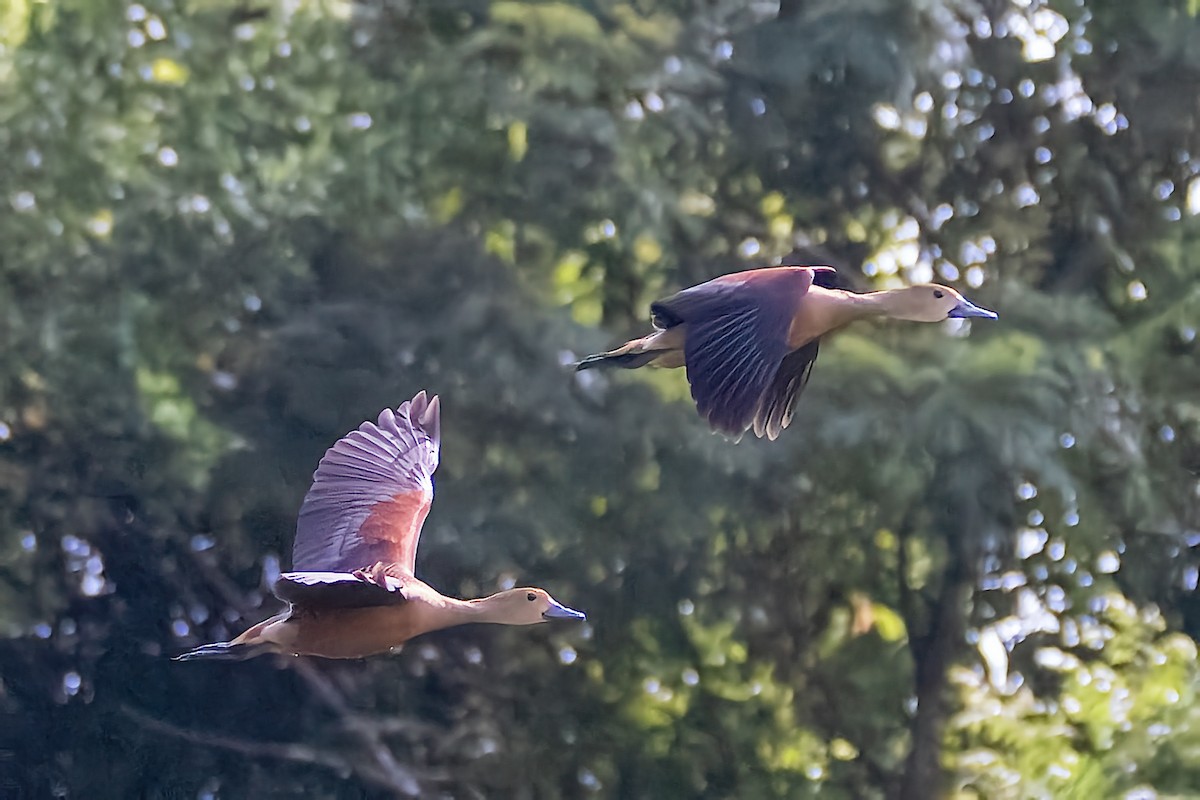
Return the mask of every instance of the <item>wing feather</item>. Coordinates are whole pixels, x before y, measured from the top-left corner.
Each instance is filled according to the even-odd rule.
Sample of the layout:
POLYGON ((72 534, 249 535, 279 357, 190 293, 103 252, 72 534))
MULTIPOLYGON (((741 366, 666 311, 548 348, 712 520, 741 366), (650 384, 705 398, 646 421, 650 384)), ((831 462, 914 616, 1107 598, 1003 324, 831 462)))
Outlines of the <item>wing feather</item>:
POLYGON ((366 422, 334 444, 321 460, 300 511, 293 551, 293 568, 299 573, 347 573, 379 562, 394 563, 411 573, 415 566, 415 557, 421 529, 433 498, 432 476, 438 464, 440 444, 440 400, 421 392, 395 410, 385 409, 374 423, 366 422))
POLYGON ((717 429, 734 436, 740 435, 745 429, 745 421, 752 417, 760 397, 771 377, 772 360, 756 340, 755 311, 748 311, 738 316, 733 324, 714 326, 712 331, 701 329, 696 336, 688 336, 688 353, 703 352, 706 356, 701 359, 689 359, 689 377, 699 412, 717 429), (690 367, 694 360, 698 365, 694 368, 690 367))
POLYGON ((404 579, 389 575, 384 576, 382 584, 370 580, 361 573, 321 572, 291 572, 280 575, 272 590, 277 597, 298 607, 323 610, 370 607, 401 604, 407 601, 404 579))
POLYGON ((819 338, 786 356, 781 363, 773 381, 763 396, 763 401, 753 423, 755 434, 761 438, 765 435, 770 440, 776 439, 782 430, 790 424, 797 401, 809 379, 819 351, 819 338))
POLYGON ((688 378, 697 409, 714 429, 736 438, 752 427, 759 436, 780 426, 789 409, 777 410, 775 423, 767 425, 770 414, 757 424, 789 349, 788 333, 802 298, 814 281, 814 270, 802 267, 782 267, 730 274, 684 290, 651 306, 655 324, 666 328, 686 323, 685 356, 688 378))

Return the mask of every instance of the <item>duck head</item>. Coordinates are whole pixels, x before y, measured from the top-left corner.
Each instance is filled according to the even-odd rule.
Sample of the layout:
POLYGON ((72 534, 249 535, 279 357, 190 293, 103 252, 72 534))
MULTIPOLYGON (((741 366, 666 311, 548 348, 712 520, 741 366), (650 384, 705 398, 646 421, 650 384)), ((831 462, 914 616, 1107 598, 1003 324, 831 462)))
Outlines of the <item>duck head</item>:
POLYGON ((528 625, 540 623, 552 619, 565 619, 586 620, 586 614, 567 607, 554 600, 546 591, 538 588, 517 588, 495 594, 486 599, 488 617, 492 620, 503 624, 516 625, 528 625))
POLYGON ((998 319, 998 315, 994 312, 975 305, 954 289, 943 285, 929 283, 915 285, 891 291, 886 293, 886 308, 888 316, 909 321, 924 322, 938 322, 953 318, 965 318, 998 319))

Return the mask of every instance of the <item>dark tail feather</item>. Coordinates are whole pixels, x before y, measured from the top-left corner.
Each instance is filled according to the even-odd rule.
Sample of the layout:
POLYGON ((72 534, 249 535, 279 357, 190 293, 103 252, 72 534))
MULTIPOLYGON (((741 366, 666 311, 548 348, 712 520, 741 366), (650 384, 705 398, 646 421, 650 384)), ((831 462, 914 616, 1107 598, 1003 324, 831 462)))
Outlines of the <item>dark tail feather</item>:
POLYGON ((618 350, 589 356, 574 364, 576 371, 600 367, 619 367, 627 369, 635 369, 646 365, 662 354, 661 351, 625 352, 618 350))
POLYGON ((268 644, 263 643, 253 644, 236 644, 228 642, 221 642, 201 646, 176 656, 172 660, 178 661, 201 660, 212 660, 241 661, 273 651, 272 647, 268 644))

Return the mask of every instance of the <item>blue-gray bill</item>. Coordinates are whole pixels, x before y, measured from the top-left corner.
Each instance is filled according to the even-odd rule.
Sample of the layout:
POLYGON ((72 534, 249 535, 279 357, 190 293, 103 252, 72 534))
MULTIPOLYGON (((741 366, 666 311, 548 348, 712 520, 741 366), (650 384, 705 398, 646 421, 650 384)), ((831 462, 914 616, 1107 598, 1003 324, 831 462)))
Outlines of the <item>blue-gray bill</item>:
POLYGON ((998 313, 978 306, 963 298, 948 314, 948 318, 979 318, 995 320, 998 319, 998 313))
POLYGON ((551 600, 549 608, 543 613, 543 617, 547 619, 556 618, 586 620, 586 615, 582 612, 571 609, 551 600))

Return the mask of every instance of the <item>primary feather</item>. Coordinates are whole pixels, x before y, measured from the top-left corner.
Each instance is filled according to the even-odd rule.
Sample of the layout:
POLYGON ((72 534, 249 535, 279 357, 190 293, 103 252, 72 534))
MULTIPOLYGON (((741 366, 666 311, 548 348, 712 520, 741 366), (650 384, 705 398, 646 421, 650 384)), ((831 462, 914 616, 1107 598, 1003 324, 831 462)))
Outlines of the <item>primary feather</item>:
POLYGON ((385 409, 374 423, 368 421, 333 445, 321 460, 299 514, 292 564, 297 571, 347 572, 379 562, 402 564, 412 572, 422 525, 433 499, 432 476, 438 465, 440 442, 440 414, 438 398, 428 399, 423 391, 394 410, 385 409))

